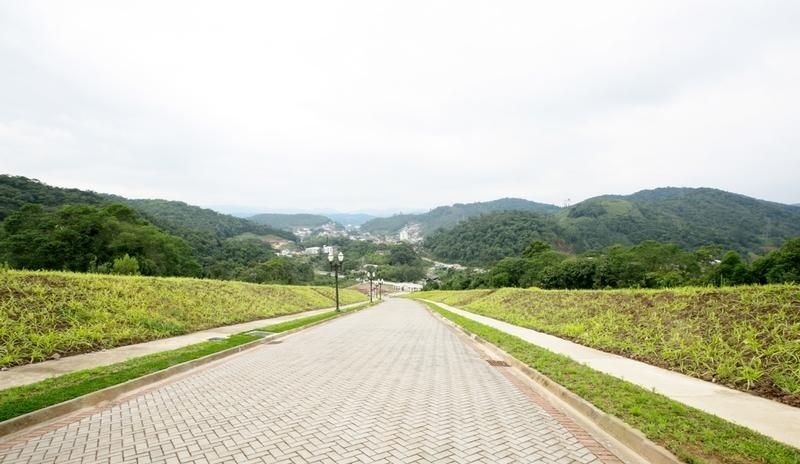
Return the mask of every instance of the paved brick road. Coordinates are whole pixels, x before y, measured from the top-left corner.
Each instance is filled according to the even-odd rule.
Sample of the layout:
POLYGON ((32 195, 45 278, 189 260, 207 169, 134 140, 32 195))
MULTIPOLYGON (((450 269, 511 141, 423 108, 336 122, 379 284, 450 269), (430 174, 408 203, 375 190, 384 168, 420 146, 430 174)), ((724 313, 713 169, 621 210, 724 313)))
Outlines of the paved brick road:
POLYGON ((0 445, 0 463, 97 462, 217 463, 348 463, 353 462, 396 463, 449 462, 591 463, 619 462, 554 409, 518 389, 452 331, 412 301, 390 300, 380 306, 298 334, 282 342, 255 349, 105 407, 83 412, 0 445))

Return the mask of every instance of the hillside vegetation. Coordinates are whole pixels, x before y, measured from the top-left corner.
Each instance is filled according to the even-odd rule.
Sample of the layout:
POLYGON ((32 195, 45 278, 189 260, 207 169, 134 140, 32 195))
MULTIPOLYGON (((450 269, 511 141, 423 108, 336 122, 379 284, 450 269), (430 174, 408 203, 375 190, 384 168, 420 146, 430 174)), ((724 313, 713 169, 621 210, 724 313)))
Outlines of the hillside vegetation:
POLYGON ((562 291, 526 289, 503 289, 495 291, 438 291, 417 293, 414 297, 447 303, 476 313, 571 340, 583 345, 639 360, 709 381, 716 382, 800 407, 800 285, 771 285, 762 287, 710 288, 687 288, 671 290, 562 291))
MULTIPOLYGON (((329 287, 310 287, 267 285, 181 278, 164 278, 49 272, 12 271, 0 271, 0 366, 9 366, 46 360, 57 353, 62 356, 88 352, 189 333, 200 330, 314 309, 334 306, 334 289, 329 287)), ((340 289, 340 300, 342 304, 364 301, 366 296, 353 290, 340 289)))
POLYGON ((444 206, 438 207, 426 213, 418 214, 405 214, 397 215, 387 218, 375 218, 365 223, 360 227, 363 231, 381 234, 394 234, 407 225, 413 223, 420 224, 424 233, 429 233, 441 228, 451 228, 466 219, 488 213, 503 211, 519 211, 547 213, 556 211, 560 208, 553 205, 544 204, 516 198, 505 198, 499 200, 466 204, 457 203, 451 206, 444 206))
MULTIPOLYGON (((138 272, 148 275, 174 275, 251 280, 266 274, 257 268, 275 257, 273 247, 258 237, 275 236, 295 242, 297 238, 291 233, 181 202, 161 200, 132 200, 117 196, 49 186, 35 180, 17 176, 0 175, 0 262, 31 269, 89 270, 91 261, 97 266, 113 266, 114 260, 128 255, 139 263, 138 272), (109 226, 103 215, 113 210, 119 221, 123 211, 127 223, 137 226, 127 226, 125 231, 109 226), (25 245, 26 241, 46 246, 25 245)), ((291 275, 309 274, 301 269, 291 275)))
POLYGON ((706 245, 719 245, 746 255, 750 253, 760 254, 781 244, 787 238, 800 235, 800 209, 787 205, 760 200, 733 193, 707 188, 662 188, 642 191, 628 196, 604 196, 587 200, 557 213, 558 223, 563 229, 563 238, 577 252, 602 248, 615 244, 630 245, 649 240, 675 243, 685 248, 692 249, 706 245))
POLYGON ((576 256, 555 250, 546 242, 534 239, 527 245, 520 256, 504 258, 485 270, 454 270, 439 271, 437 277, 428 281, 427 289, 455 290, 508 287, 558 289, 670 288, 685 286, 720 286, 758 284, 800 283, 800 236, 788 240, 780 247, 748 263, 733 251, 727 251, 717 246, 701 247, 693 251, 685 250, 674 244, 667 244, 649 240, 633 246, 614 245, 599 251, 589 252, 576 256))
POLYGON ((520 255, 532 240, 541 240, 549 243, 560 242, 561 230, 552 217, 544 216, 535 213, 518 211, 503 211, 470 218, 452 229, 441 229, 425 238, 423 247, 434 256, 447 262, 454 262, 474 266, 484 266, 498 261, 506 257, 520 255))
POLYGON ((302 227, 315 228, 334 221, 330 218, 322 215, 308 214, 288 214, 266 213, 252 216, 247 219, 253 222, 269 226, 274 228, 286 230, 292 230, 295 228, 304 228, 302 227))
POLYGON ((607 196, 590 199, 552 214, 546 214, 517 211, 495 212, 469 218, 449 229, 436 231, 425 237, 424 248, 439 260, 483 267, 491 265, 505 257, 520 256, 528 243, 533 240, 543 240, 559 251, 577 254, 592 250, 600 250, 613 245, 632 246, 648 240, 671 243, 689 251, 705 246, 718 246, 725 250, 734 250, 746 258, 763 254, 782 245, 788 238, 800 236, 800 208, 755 199, 714 189, 665 188, 640 192, 627 196, 607 196))

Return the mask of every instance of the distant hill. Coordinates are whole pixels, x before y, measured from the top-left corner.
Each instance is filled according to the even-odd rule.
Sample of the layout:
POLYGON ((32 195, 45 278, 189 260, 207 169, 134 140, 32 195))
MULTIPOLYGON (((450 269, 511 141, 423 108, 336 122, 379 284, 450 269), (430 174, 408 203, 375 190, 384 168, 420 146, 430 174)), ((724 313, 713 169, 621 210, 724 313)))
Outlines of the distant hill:
POLYGON ((423 233, 429 233, 441 228, 451 228, 466 219, 483 214, 501 211, 523 211, 528 212, 551 213, 558 211, 559 207, 516 198, 505 198, 493 201, 464 204, 457 203, 451 206, 438 207, 426 213, 418 214, 406 214, 396 215, 386 218, 377 218, 364 223, 361 227, 362 231, 380 234, 395 234, 408 224, 416 223, 421 225, 423 233))
POLYGON ((267 225, 274 228, 288 230, 292 230, 296 228, 308 227, 310 228, 319 227, 323 225, 334 221, 330 218, 322 215, 308 214, 276 214, 266 213, 252 216, 247 219, 259 224, 267 225))
POLYGON ((593 249, 601 249, 614 244, 632 245, 647 240, 675 243, 687 249, 693 249, 706 245, 718 245, 745 254, 762 254, 781 245, 788 238, 800 236, 800 209, 793 206, 760 200, 737 194, 709 188, 660 188, 635 193, 627 196, 611 195, 592 198, 550 214, 494 213, 470 219, 447 231, 439 231, 426 237, 424 245, 436 258, 474 265, 488 265, 499 257, 518 256, 525 244, 533 239, 544 239, 560 249, 578 253, 593 249))
POLYGON ((360 226, 369 221, 378 217, 373 215, 368 214, 354 213, 331 213, 325 215, 330 218, 339 224, 348 225, 360 226))
POLYGON ((762 200, 711 188, 661 188, 641 191, 627 196, 603 196, 590 199, 558 212, 559 224, 564 228, 565 238, 577 251, 603 247, 614 243, 633 244, 649 239, 677 243, 686 248, 693 248, 710 244, 718 244, 740 252, 760 254, 771 248, 779 247, 786 238, 800 235, 800 210, 791 206, 762 200))
MULTIPOLYGON (((37 180, 18 176, 0 175, 0 220, 26 203, 38 204, 48 208, 56 208, 69 204, 106 205, 112 203, 120 203, 130 206, 156 227, 186 241, 194 255, 207 271, 214 266, 231 268, 233 264, 242 265, 243 253, 241 248, 248 245, 230 242, 240 235, 249 233, 258 236, 274 235, 291 241, 298 241, 292 233, 255 223, 251 221, 176 201, 141 199, 129 199, 115 195, 49 186, 37 180)), ((250 244, 249 255, 262 259, 270 254, 271 248, 267 243, 250 244)), ((218 277, 225 275, 221 269, 212 274, 218 277)))
POLYGON ((468 218, 451 229, 440 229, 424 238, 424 247, 435 257, 447 262, 453 262, 477 267, 487 266, 509 256, 519 256, 528 244, 535 239, 543 240, 550 243, 558 243, 562 232, 552 215, 522 211, 500 211, 468 218))
POLYGON ((228 215, 182 202, 157 199, 127 199, 108 194, 109 199, 127 204, 134 208, 155 225, 176 235, 184 238, 191 243, 198 233, 206 236, 210 239, 227 239, 246 233, 252 233, 256 235, 275 235, 295 242, 298 238, 289 232, 253 222, 249 220, 228 215))

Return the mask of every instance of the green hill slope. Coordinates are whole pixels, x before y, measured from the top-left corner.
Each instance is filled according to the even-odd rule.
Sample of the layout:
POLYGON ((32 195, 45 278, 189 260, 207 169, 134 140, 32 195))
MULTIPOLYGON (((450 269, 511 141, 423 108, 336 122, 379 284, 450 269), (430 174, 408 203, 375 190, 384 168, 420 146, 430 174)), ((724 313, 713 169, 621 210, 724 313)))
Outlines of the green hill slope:
POLYGON ((690 249, 705 245, 717 244, 740 252, 761 254, 768 249, 780 246, 787 238, 800 235, 800 210, 792 206, 760 200, 737 194, 709 188, 662 188, 638 192, 627 196, 603 196, 590 199, 559 212, 559 224, 564 230, 564 238, 577 251, 600 248, 617 243, 629 245, 651 240, 676 243, 690 249))
POLYGON ((322 215, 308 214, 288 214, 266 213, 252 216, 248 218, 251 221, 260 224, 269 226, 277 229, 290 230, 297 228, 307 227, 311 228, 318 227, 334 221, 332 219, 322 215))
POLYGON ((471 265, 486 266, 506 256, 519 256, 526 243, 533 239, 542 239, 565 251, 579 253, 616 244, 631 245, 648 240, 675 243, 686 249, 693 249, 706 245, 717 245, 743 253, 762 255, 767 251, 780 246, 788 238, 800 236, 800 208, 709 188, 661 188, 639 192, 626 196, 603 196, 590 199, 552 214, 538 214, 515 211, 504 214, 493 213, 465 221, 450 230, 433 233, 426 237, 424 247, 439 259, 471 265))
POLYGON ((125 204, 135 210, 150 223, 173 236, 183 239, 189 246, 193 255, 203 267, 203 275, 229 279, 234 275, 232 269, 252 265, 274 255, 269 244, 257 239, 239 240, 241 234, 252 234, 256 236, 274 235, 294 242, 297 238, 291 233, 255 223, 250 221, 177 201, 157 200, 135 200, 113 195, 50 186, 33 179, 18 176, 0 175, 0 222, 27 203, 36 204, 51 210, 74 204, 86 204, 96 206, 105 206, 115 203, 125 204))
POLYGON ((438 207, 426 213, 418 214, 403 214, 385 218, 372 219, 361 226, 361 230, 368 232, 383 234, 391 234, 396 233, 405 226, 412 223, 420 224, 424 233, 429 233, 441 228, 450 228, 469 218, 498 211, 517 211, 547 213, 555 212, 559 210, 557 206, 539 203, 517 198, 506 198, 493 201, 464 204, 459 203, 449 206, 438 207))
POLYGON ((79 204, 100 205, 109 202, 103 195, 90 191, 52 187, 37 180, 20 176, 0 175, 0 222, 10 213, 27 204, 36 204, 48 207, 56 207, 68 204, 79 204))
POLYGON ((495 262, 505 257, 520 255, 530 241, 536 239, 543 240, 550 243, 557 243, 561 241, 562 232, 553 216, 521 211, 503 211, 469 218, 451 229, 439 229, 425 238, 424 246, 433 256, 448 262, 455 262, 475 266, 484 266, 495 262))
POLYGON ((138 211, 155 225, 171 233, 187 240, 193 247, 199 250, 207 250, 214 247, 214 242, 238 236, 245 233, 251 233, 257 235, 275 235, 295 242, 296 237, 289 232, 258 224, 243 218, 239 218, 196 206, 177 201, 171 201, 155 199, 139 199, 133 200, 109 196, 129 205, 138 211))

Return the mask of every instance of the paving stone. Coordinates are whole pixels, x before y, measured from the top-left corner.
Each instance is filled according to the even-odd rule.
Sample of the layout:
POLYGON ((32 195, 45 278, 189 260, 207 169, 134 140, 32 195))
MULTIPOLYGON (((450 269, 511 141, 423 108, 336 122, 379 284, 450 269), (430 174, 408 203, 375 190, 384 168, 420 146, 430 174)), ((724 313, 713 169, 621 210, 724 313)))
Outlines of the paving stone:
POLYGON ((23 463, 62 458, 98 462, 225 462, 326 463, 533 462, 548 463, 579 462, 589 464, 618 461, 614 459, 603 461, 588 448, 601 449, 584 434, 573 435, 575 424, 565 424, 566 417, 554 415, 491 366, 460 337, 416 303, 404 300, 390 300, 382 305, 300 333, 275 344, 256 348, 116 403, 77 416, 54 429, 34 430, 11 446, 0 445, 0 463, 23 463))

